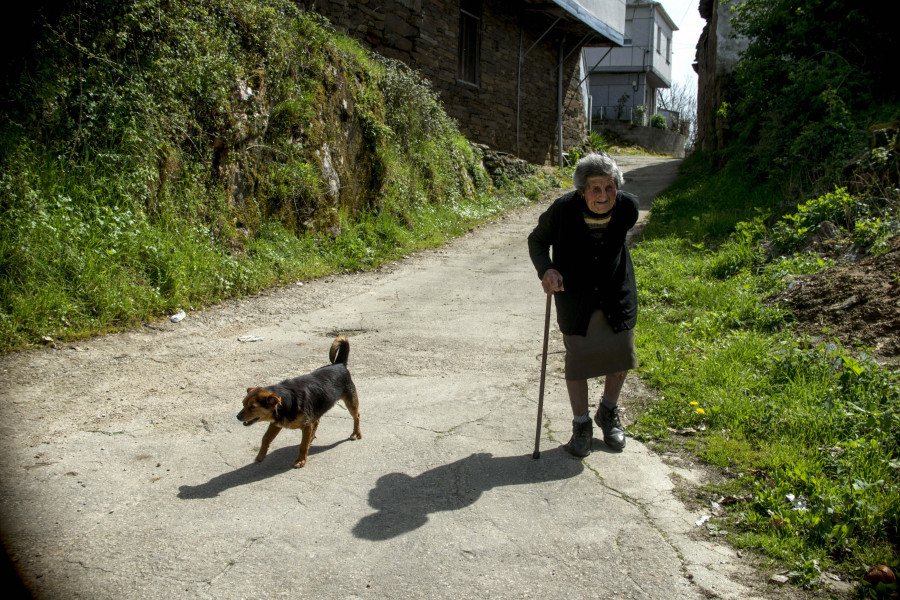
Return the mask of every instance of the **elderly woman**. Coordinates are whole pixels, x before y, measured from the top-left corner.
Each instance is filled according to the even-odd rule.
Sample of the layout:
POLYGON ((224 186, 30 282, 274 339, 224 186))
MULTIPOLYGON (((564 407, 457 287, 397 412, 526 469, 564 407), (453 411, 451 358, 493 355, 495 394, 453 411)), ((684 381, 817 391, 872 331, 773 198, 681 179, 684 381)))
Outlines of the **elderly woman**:
POLYGON ((559 197, 539 218, 538 224, 528 238, 529 252, 545 293, 554 293, 558 323, 565 345, 565 380, 574 417, 572 437, 564 448, 571 454, 581 457, 590 455, 593 431, 589 408, 588 379, 604 376, 603 395, 594 419, 602 430, 604 443, 611 449, 620 450, 625 447, 625 434, 618 415, 618 398, 628 370, 637 367, 633 330, 637 319, 637 294, 633 267, 625 235, 637 223, 638 203, 635 196, 619 190, 624 181, 616 162, 606 153, 586 155, 577 164, 573 180, 576 190, 559 197))

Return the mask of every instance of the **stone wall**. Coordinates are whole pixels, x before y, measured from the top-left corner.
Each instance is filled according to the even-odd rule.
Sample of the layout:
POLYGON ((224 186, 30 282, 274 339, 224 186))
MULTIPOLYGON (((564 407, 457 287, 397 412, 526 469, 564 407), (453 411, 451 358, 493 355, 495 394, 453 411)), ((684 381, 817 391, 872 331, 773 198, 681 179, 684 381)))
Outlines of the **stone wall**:
POLYGON ((555 27, 529 52, 522 64, 521 90, 517 90, 520 37, 524 49, 531 47, 553 22, 536 11, 520 11, 524 2, 511 3, 500 0, 485 0, 483 4, 479 86, 457 80, 457 52, 459 20, 459 0, 310 0, 306 5, 329 19, 337 29, 346 32, 382 55, 400 60, 426 76, 440 95, 447 113, 458 121, 461 130, 470 140, 539 164, 556 162, 557 153, 558 58, 561 43, 566 60, 563 68, 564 88, 563 115, 564 151, 580 143, 586 132, 585 108, 580 86, 578 36, 565 37, 555 27), (520 105, 517 137, 517 101, 520 105))
POLYGON ((701 150, 708 151, 716 149, 714 116, 716 109, 716 98, 720 95, 715 92, 716 83, 715 69, 710 67, 715 64, 716 39, 715 34, 716 20, 713 5, 716 0, 700 0, 699 11, 701 15, 707 22, 702 31, 696 47, 694 68, 698 75, 697 120, 697 147, 701 150))
POLYGON ((723 102, 727 101, 727 90, 734 66, 739 57, 739 53, 747 46, 747 38, 735 37, 729 20, 731 0, 699 0, 699 13, 707 22, 698 41, 694 67, 698 75, 697 142, 699 148, 708 151, 724 149, 728 133, 727 121, 717 113, 723 102))
POLYGON ((482 163, 495 185, 499 185, 504 179, 518 179, 529 176, 537 172, 538 168, 531 163, 508 154, 494 150, 483 144, 471 144, 481 157, 482 163))

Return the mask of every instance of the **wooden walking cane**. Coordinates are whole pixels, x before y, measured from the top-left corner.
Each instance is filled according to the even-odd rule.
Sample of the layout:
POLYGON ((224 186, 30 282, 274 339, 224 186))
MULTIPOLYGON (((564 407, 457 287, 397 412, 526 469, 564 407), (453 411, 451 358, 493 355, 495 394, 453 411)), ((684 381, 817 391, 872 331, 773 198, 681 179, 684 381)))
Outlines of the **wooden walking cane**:
POLYGON ((546 366, 547 362, 549 329, 552 294, 548 292, 547 296, 544 327, 543 344, 538 405, 537 417, 537 421, 533 459, 540 459, 540 443, 542 419, 542 413, 545 384, 546 366))

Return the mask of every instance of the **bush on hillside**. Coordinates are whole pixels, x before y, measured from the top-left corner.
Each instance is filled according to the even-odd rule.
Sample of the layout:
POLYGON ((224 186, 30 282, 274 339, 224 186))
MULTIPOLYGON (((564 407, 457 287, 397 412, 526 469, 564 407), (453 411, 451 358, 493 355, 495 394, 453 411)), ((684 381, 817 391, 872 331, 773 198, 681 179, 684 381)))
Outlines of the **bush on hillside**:
POLYGON ((880 5, 827 0, 745 0, 733 6, 735 31, 751 40, 736 67, 727 121, 734 134, 728 145, 728 155, 746 165, 748 176, 779 181, 790 188, 821 193, 840 183, 845 165, 866 153, 870 140, 868 129, 871 125, 900 118, 900 89, 892 61, 884 59, 896 53, 895 29, 897 6, 886 9, 880 5))

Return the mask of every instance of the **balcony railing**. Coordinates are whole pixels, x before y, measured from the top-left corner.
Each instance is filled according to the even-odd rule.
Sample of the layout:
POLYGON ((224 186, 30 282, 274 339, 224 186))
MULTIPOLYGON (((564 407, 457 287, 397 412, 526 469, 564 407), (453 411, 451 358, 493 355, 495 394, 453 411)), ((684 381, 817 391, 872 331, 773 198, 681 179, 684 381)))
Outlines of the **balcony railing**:
POLYGON ((633 106, 592 106, 592 120, 611 120, 632 122, 637 114, 633 106))

